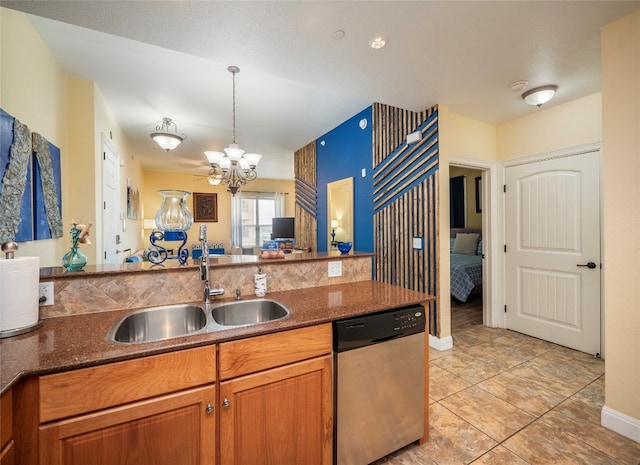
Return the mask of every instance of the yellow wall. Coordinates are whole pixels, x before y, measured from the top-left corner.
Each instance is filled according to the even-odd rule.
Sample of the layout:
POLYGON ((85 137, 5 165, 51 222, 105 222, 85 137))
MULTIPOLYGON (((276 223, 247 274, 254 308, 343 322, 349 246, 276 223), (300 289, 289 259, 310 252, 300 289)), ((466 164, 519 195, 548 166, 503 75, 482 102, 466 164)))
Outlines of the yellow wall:
MULTIPOLYGON (((140 192, 140 201, 144 219, 154 219, 155 215, 161 204, 162 197, 156 191, 169 189, 174 190, 182 190, 192 192, 217 193, 218 211, 218 222, 195 223, 187 233, 188 237, 188 244, 197 244, 200 224, 206 224, 209 243, 218 243, 229 244, 231 237, 231 195, 226 189, 225 185, 211 186, 204 177, 196 177, 192 174, 182 173, 151 171, 144 171, 144 187, 140 192)), ((241 191, 283 192, 289 193, 285 197, 285 216, 295 216, 294 181, 264 179, 258 178, 245 186, 241 191)), ((150 231, 141 229, 141 222, 138 231, 144 247, 148 247, 150 231)), ((193 213, 193 199, 190 195, 186 201, 189 208, 193 213)))
MULTIPOLYGON (((94 108, 93 101, 94 84, 90 81, 80 79, 70 78, 69 83, 69 111, 68 124, 70 129, 69 147, 65 157, 68 161, 68 169, 62 180, 63 185, 67 186, 69 192, 67 196, 63 196, 63 221, 67 226, 72 219, 79 222, 92 222, 98 224, 95 213, 95 183, 92 175, 95 169, 95 157, 91 156, 93 149, 94 108)), ((96 264, 96 232, 94 227, 91 234, 92 245, 82 245, 81 250, 87 255, 89 263, 96 264)), ((65 225, 65 238, 69 239, 67 233, 69 228, 65 225)))
POLYGON ((494 160, 496 151, 496 133, 495 126, 474 120, 452 113, 447 106, 439 105, 438 123, 439 133, 439 233, 440 237, 439 248, 440 263, 439 261, 438 294, 447 298, 439 298, 437 302, 440 319, 440 332, 439 337, 443 339, 451 336, 450 274, 450 250, 449 233, 450 229, 449 200, 449 181, 450 173, 449 160, 453 157, 464 157, 482 160, 494 160))
MULTIPOLYGON (((547 108, 539 108, 531 107, 532 114, 501 124, 497 126, 497 160, 505 160, 535 154, 544 153, 600 141, 602 140, 602 109, 601 94, 597 93, 565 104, 547 108)), ((561 87, 557 92, 562 92, 561 87)))
MULTIPOLYGON (((102 180, 102 167, 100 154, 102 153, 103 138, 109 139, 119 157, 123 165, 120 169, 120 210, 126 218, 127 206, 127 182, 139 190, 143 187, 143 170, 129 146, 119 125, 107 104, 99 88, 95 85, 93 97, 95 118, 93 132, 94 137, 93 144, 93 150, 97 154, 95 172, 96 180, 102 180)), ((142 213, 138 211, 138 219, 124 219, 124 229, 122 217, 118 222, 117 232, 121 237, 122 243, 117 246, 119 250, 130 249, 134 252, 142 247, 139 231, 142 226, 142 213)), ((101 212, 102 196, 102 182, 95 182, 95 212, 101 212)), ((98 218, 97 227, 102 227, 101 222, 98 218)), ((102 249, 100 241, 98 250, 102 249)))
MULTIPOLYGON (((82 250, 88 257, 91 264, 100 263, 101 259, 95 251, 101 249, 101 134, 113 134, 112 140, 120 155, 125 156, 125 165, 121 171, 121 208, 126 205, 126 179, 131 178, 142 184, 142 170, 130 153, 130 149, 100 92, 93 82, 66 76, 25 15, 10 9, 0 8, 0 107, 25 124, 34 132, 39 132, 60 149, 61 154, 63 238, 20 243, 19 255, 39 255, 42 267, 59 266, 63 255, 70 246, 69 223, 71 219, 85 222, 92 221, 95 225, 91 235, 92 245, 82 245, 82 250)), ((123 234, 122 249, 139 247, 137 227, 123 234)))
POLYGON ((603 27, 601 35, 602 65, 603 131, 604 263, 605 350, 605 406, 640 421, 640 251, 639 247, 640 229, 640 11, 603 27))
MULTIPOLYGON (((0 8, 0 107, 29 127, 31 131, 38 132, 61 150, 61 168, 63 180, 68 178, 69 163, 66 154, 68 150, 67 103, 67 78, 24 14, 5 8, 0 8)), ((72 194, 71 186, 63 181, 62 190, 62 210, 64 226, 64 238, 19 243, 19 256, 40 256, 41 266, 49 266, 58 265, 67 247, 68 231, 65 202, 72 194)))

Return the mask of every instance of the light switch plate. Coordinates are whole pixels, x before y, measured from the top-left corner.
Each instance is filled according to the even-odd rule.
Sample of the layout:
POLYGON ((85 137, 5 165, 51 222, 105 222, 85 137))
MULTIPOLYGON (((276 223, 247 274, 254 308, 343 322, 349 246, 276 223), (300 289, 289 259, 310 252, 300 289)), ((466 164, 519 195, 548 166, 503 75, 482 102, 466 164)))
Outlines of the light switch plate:
POLYGON ((54 282, 45 282, 43 283, 39 283, 39 306, 48 306, 54 304, 54 282))
POLYGON ((423 238, 421 237, 413 237, 413 249, 416 250, 423 250, 423 238))
POLYGON ((338 277, 342 276, 342 261, 331 261, 333 262, 328 262, 328 277, 338 277))

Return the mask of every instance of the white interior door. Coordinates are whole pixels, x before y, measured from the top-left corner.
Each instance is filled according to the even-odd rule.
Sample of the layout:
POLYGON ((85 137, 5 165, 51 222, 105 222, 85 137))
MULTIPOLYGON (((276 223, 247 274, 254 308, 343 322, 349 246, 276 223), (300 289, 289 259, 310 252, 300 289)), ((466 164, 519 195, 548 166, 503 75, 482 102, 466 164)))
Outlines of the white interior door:
POLYGON ((506 221, 506 320, 507 328, 592 354, 600 353, 600 188, 600 151, 506 168, 506 188, 505 209, 506 221))
POLYGON ((119 157, 113 148, 104 139, 102 145, 103 153, 102 176, 102 197, 103 201, 102 222, 103 240, 102 263, 107 264, 115 264, 119 263, 117 247, 118 222, 120 217, 120 199, 119 194, 120 190, 119 175, 119 157))

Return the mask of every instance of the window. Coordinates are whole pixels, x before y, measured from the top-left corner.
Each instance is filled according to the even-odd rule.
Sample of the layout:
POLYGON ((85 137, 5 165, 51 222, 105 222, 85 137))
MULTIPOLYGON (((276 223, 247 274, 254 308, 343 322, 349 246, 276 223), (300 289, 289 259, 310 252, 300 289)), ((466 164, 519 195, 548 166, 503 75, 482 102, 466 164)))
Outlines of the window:
POLYGON ((264 240, 271 240, 272 222, 272 218, 282 216, 284 209, 284 195, 276 193, 250 192, 240 192, 234 197, 232 213, 233 242, 235 246, 246 248, 258 247, 262 246, 264 240))

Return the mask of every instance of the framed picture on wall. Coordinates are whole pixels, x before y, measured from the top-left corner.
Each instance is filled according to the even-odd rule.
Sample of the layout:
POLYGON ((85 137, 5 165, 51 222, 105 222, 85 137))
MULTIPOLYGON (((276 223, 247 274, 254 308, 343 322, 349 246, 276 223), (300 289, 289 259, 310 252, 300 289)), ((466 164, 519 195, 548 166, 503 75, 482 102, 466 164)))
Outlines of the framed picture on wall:
POLYGON ((480 177, 475 177, 475 197, 476 209, 476 213, 481 213, 482 211, 482 178, 480 177))
POLYGON ((218 211, 217 206, 217 193, 193 193, 194 213, 194 222, 218 222, 217 215, 218 211))

